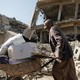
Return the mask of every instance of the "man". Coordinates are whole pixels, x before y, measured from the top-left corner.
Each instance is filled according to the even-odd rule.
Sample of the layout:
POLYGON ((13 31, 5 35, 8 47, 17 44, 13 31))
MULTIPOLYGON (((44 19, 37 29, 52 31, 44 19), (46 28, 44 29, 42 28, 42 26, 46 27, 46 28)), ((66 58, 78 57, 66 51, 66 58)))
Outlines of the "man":
POLYGON ((45 21, 44 24, 44 28, 48 30, 49 32, 49 40, 52 51, 52 56, 53 58, 57 58, 54 63, 52 70, 52 74, 54 78, 54 80, 78 80, 76 74, 75 67, 73 59, 73 52, 68 42, 65 37, 60 30, 59 30, 57 25, 53 25, 53 21, 49 19, 45 21))

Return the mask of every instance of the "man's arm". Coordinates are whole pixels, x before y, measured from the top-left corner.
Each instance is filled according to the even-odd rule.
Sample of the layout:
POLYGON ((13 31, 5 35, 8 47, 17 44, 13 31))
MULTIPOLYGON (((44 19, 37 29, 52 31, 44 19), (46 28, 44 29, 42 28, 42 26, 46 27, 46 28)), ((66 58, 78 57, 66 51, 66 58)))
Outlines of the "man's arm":
POLYGON ((62 52, 63 46, 63 40, 62 33, 56 28, 52 28, 50 31, 52 38, 54 38, 55 42, 56 42, 55 47, 55 49, 54 56, 60 58, 60 60, 63 56, 62 52))

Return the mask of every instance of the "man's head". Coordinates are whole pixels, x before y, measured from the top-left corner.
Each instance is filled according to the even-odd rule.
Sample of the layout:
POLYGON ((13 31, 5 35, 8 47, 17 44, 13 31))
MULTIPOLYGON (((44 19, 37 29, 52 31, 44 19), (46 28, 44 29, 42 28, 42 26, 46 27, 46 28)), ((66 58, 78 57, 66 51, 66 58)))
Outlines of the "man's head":
POLYGON ((47 19, 44 23, 44 29, 46 29, 50 30, 50 29, 53 25, 53 21, 49 19, 47 19))

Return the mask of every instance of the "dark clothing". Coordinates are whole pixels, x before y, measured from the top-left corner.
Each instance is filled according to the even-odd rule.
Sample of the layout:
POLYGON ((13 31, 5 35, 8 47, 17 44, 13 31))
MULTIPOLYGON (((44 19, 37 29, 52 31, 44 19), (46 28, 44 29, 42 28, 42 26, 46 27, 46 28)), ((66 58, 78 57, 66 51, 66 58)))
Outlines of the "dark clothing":
POLYGON ((67 40, 60 30, 57 28, 56 29, 56 25, 55 27, 51 27, 49 35, 49 40, 51 47, 52 51, 54 54, 58 53, 60 58, 63 60, 69 59, 73 56, 73 52, 72 49, 69 44, 67 40))
POLYGON ((38 42, 34 39, 32 37, 30 40, 24 36, 23 35, 23 39, 27 42, 36 42, 34 43, 38 42))
POLYGON ((30 40, 24 36, 23 35, 23 39, 27 42, 30 42, 30 40))
POLYGON ((0 55, 0 64, 9 64, 9 58, 6 56, 0 55))
POLYGON ((55 55, 58 54, 58 56, 57 57, 63 61, 60 63, 56 61, 54 63, 52 70, 52 74, 54 78, 54 80, 78 80, 76 76, 75 67, 74 62, 72 56, 73 58, 73 52, 71 47, 70 46, 70 45, 65 37, 62 33, 57 27, 58 26, 55 26, 51 27, 49 35, 49 40, 53 54, 55 55))
POLYGON ((75 67, 74 63, 73 58, 69 58, 71 59, 65 60, 61 63, 60 63, 56 61, 55 61, 54 65, 52 69, 52 74, 54 78, 54 80, 78 80, 76 74, 75 67))

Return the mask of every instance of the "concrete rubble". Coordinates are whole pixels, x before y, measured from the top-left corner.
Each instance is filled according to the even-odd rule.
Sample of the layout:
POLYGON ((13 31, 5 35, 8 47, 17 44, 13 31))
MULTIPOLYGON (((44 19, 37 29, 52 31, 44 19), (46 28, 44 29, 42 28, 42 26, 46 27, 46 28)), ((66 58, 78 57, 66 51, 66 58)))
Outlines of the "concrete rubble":
POLYGON ((8 17, 4 15, 1 15, 0 13, 0 33, 2 31, 3 32, 7 30, 13 31, 17 33, 19 32, 20 33, 24 31, 22 30, 28 27, 28 25, 18 20, 15 20, 17 19, 13 17, 13 18, 8 17), (20 28, 22 29, 19 29, 20 28))
POLYGON ((8 38, 13 36, 18 33, 23 33, 24 29, 28 27, 28 25, 18 20, 15 20, 17 19, 13 17, 13 18, 8 17, 4 15, 1 15, 0 13, 0 45, 2 45, 8 38))

